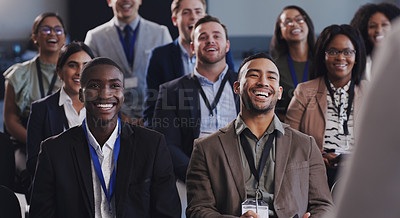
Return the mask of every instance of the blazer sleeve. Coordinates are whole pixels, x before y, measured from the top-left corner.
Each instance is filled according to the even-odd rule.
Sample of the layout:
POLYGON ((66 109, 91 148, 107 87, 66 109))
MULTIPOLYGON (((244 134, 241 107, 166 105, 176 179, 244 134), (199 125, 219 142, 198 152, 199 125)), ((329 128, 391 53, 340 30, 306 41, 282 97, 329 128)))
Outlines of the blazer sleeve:
POLYGON ((325 166, 322 159, 321 153, 313 137, 309 137, 311 148, 309 163, 309 181, 308 206, 308 210, 311 214, 312 217, 323 217, 323 215, 328 213, 333 210, 333 204, 327 181, 325 166))
POLYGON ((190 157, 186 155, 182 149, 184 145, 182 144, 181 139, 182 137, 180 128, 177 126, 179 123, 179 117, 176 111, 177 111, 178 101, 174 91, 170 89, 168 89, 164 86, 160 86, 160 90, 158 96, 157 102, 156 103, 153 121, 153 128, 158 131, 164 134, 166 138, 167 145, 169 149, 171 154, 174 167, 175 173, 180 180, 185 181, 186 179, 186 172, 190 157))
POLYGON ((32 103, 31 109, 27 125, 27 167, 32 176, 35 174, 37 159, 39 152, 40 148, 40 144, 44 137, 44 129, 46 113, 46 108, 43 104, 39 103, 32 103))
POLYGON ((38 165, 36 173, 33 184, 31 203, 29 214, 29 217, 35 218, 48 217, 55 217, 56 201, 56 186, 54 176, 54 170, 50 158, 48 154, 47 146, 51 146, 46 141, 42 143, 42 148, 39 157, 38 165))
POLYGON ((152 217, 166 217, 177 218, 181 217, 181 205, 176 186, 173 168, 172 161, 163 135, 158 142, 158 149, 156 153, 155 159, 154 168, 152 179, 152 191, 151 196, 156 196, 151 199, 152 211, 151 209, 152 217))
POLYGON ((291 127, 297 130, 300 130, 300 127, 302 119, 306 109, 306 102, 307 100, 305 95, 305 91, 301 83, 295 89, 293 98, 291 100, 287 110, 285 121, 285 123, 289 124, 291 127))
POLYGON ((218 212, 216 205, 216 198, 215 198, 208 170, 212 166, 208 166, 206 162, 206 156, 202 144, 197 140, 194 141, 194 147, 188 168, 186 184, 187 188, 187 200, 188 206, 186 210, 186 216, 190 218, 217 217, 236 217, 229 215, 223 215, 218 212))

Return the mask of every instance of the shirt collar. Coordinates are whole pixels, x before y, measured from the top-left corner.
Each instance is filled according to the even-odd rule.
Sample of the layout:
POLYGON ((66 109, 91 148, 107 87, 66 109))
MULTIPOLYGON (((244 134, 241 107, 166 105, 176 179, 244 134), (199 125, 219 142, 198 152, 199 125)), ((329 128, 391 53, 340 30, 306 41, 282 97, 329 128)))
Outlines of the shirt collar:
MULTIPOLYGON (((178 39, 178 44, 182 54, 186 56, 186 57, 190 57, 190 55, 181 43, 179 39, 179 36, 178 38, 177 41, 178 39)), ((193 57, 195 57, 194 55, 193 57)))
MULTIPOLYGON (((278 117, 274 113, 274 117, 270 125, 264 134, 271 134, 275 129, 283 134, 285 133, 283 126, 278 117)), ((239 113, 234 123, 235 127, 236 134, 239 135, 246 129, 248 129, 251 133, 251 131, 247 125, 245 123, 241 116, 241 113, 239 113)))
MULTIPOLYGON (((198 79, 200 83, 201 86, 202 84, 202 86, 206 84, 215 84, 209 80, 205 77, 200 74, 195 67, 194 70, 193 74, 198 77, 198 79)), ((217 81, 214 83, 218 83, 223 80, 223 78, 227 72, 228 70, 228 65, 226 64, 224 69, 220 74, 217 81)))
POLYGON ((72 101, 68 94, 65 91, 63 86, 60 91, 59 104, 59 106, 61 106, 65 104, 72 104, 72 101))
MULTIPOLYGON (((112 18, 114 19, 114 24, 118 27, 119 27, 120 30, 123 31, 126 25, 129 25, 117 19, 119 18, 116 17, 112 18)), ((135 30, 138 25, 139 22, 141 18, 139 14, 131 23, 128 24, 131 26, 132 30, 135 30)))
MULTIPOLYGON (((90 145, 94 148, 98 154, 100 150, 101 152, 101 147, 95 138, 92 134, 87 124, 87 120, 85 118, 85 123, 87 131, 87 134, 90 145)), ((115 142, 118 136, 119 121, 117 124, 112 133, 108 139, 103 146, 108 146, 112 150, 114 147, 115 142)))
POLYGON ((339 90, 339 91, 343 89, 343 90, 347 92, 349 89, 351 82, 351 80, 349 80, 347 84, 345 86, 337 88, 335 88, 333 84, 329 81, 329 83, 334 93, 338 90, 339 90))

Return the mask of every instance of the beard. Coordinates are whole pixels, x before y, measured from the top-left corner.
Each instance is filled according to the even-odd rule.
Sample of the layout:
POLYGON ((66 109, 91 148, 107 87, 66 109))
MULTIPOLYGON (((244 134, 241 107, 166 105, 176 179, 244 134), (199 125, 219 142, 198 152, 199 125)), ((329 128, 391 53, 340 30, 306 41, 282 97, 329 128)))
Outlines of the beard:
MULTIPOLYGON (((219 62, 224 59, 226 54, 223 52, 217 53, 219 54, 215 57, 210 58, 205 55, 203 55, 200 51, 197 58, 202 62, 206 64, 214 64, 219 62)), ((219 52, 220 51, 225 51, 225 48, 220 48, 219 52)))
POLYGON ((254 103, 250 98, 247 92, 243 92, 241 99, 245 108, 249 111, 258 114, 266 114, 270 112, 272 109, 273 111, 275 107, 278 100, 278 96, 275 96, 275 92, 273 90, 272 92, 273 96, 272 96, 270 101, 269 104, 262 106, 260 106, 254 103))

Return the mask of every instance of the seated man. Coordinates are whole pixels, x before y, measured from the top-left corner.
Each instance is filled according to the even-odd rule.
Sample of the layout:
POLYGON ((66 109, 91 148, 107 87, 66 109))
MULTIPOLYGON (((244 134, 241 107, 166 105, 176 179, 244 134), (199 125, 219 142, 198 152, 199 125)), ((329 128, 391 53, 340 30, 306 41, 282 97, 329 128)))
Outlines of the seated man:
POLYGON ((122 122, 118 116, 119 112, 124 101, 123 86, 124 77, 121 68, 114 62, 107 58, 96 58, 86 64, 81 74, 79 97, 86 107, 86 118, 81 125, 70 129, 57 136, 48 139, 42 143, 34 183, 29 217, 176 217, 180 217, 180 202, 176 188, 171 158, 162 135, 153 131, 122 122))
POLYGON ((268 213, 270 217, 310 217, 320 217, 332 208, 333 204, 328 187, 324 164, 319 150, 313 138, 297 131, 280 122, 274 111, 277 100, 281 98, 283 89, 279 85, 279 73, 275 63, 269 55, 261 53, 245 58, 239 69, 239 76, 234 85, 234 92, 240 96, 241 102, 241 111, 236 120, 232 121, 229 125, 209 136, 195 141, 193 151, 187 173, 187 187, 188 207, 185 214, 189 217, 215 217, 223 215, 244 216, 242 217, 257 216, 256 211, 252 210, 245 212, 242 208, 242 203, 248 200, 262 200, 269 208, 259 212, 258 216, 263 212, 268 213))
MULTIPOLYGON (((194 25, 199 19, 205 15, 206 5, 206 0, 173 0, 171 5, 172 21, 179 31, 179 37, 171 43, 155 48, 151 54, 146 76, 147 88, 144 111, 143 115, 146 127, 152 127, 151 123, 160 85, 164 83, 185 75, 192 74, 196 61, 196 56, 190 47, 191 38, 190 37, 194 25)), ((234 66, 231 52, 229 51, 226 55, 226 62, 229 68, 234 71, 234 66)))
POLYGON ((210 134, 226 125, 236 117, 239 110, 239 99, 235 97, 233 90, 233 84, 238 74, 230 70, 229 71, 226 62, 225 56, 229 49, 229 41, 227 38, 227 32, 225 26, 216 18, 208 15, 198 20, 193 29, 191 45, 197 56, 195 69, 193 73, 179 78, 163 84, 160 88, 153 121, 153 128, 166 136, 167 144, 171 152, 175 173, 178 179, 185 181, 187 168, 192 149, 194 139, 200 137, 210 134))

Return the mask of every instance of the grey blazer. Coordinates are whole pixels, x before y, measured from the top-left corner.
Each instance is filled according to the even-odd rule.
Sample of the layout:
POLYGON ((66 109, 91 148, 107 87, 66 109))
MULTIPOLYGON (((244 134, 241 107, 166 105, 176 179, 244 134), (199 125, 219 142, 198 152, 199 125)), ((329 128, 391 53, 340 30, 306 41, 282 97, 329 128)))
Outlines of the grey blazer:
POLYGON ((130 66, 126 58, 116 27, 116 17, 105 23, 93 29, 88 31, 84 42, 91 48, 95 56, 108 57, 117 63, 124 71, 125 78, 137 77, 137 89, 136 87, 132 93, 132 89, 125 89, 125 101, 122 112, 134 118, 138 118, 142 116, 146 78, 146 71, 152 49, 159 46, 172 42, 172 39, 166 26, 163 26, 147 20, 139 16, 139 26, 134 51, 134 59, 133 66, 130 66))
MULTIPOLYGON (((228 126, 207 137, 196 140, 187 173, 187 185, 188 207, 186 213, 188 217, 232 217, 241 215, 241 204, 246 198, 246 191, 237 136, 234 129, 234 120, 228 126)), ((333 206, 331 195, 328 188, 325 168, 321 154, 313 138, 291 128, 286 124, 282 124, 286 134, 278 133, 276 144, 276 162, 275 166, 274 203, 275 212, 278 217, 292 217, 297 215, 301 218, 307 211, 311 213, 312 217, 320 217, 326 212, 331 210, 333 206)))

